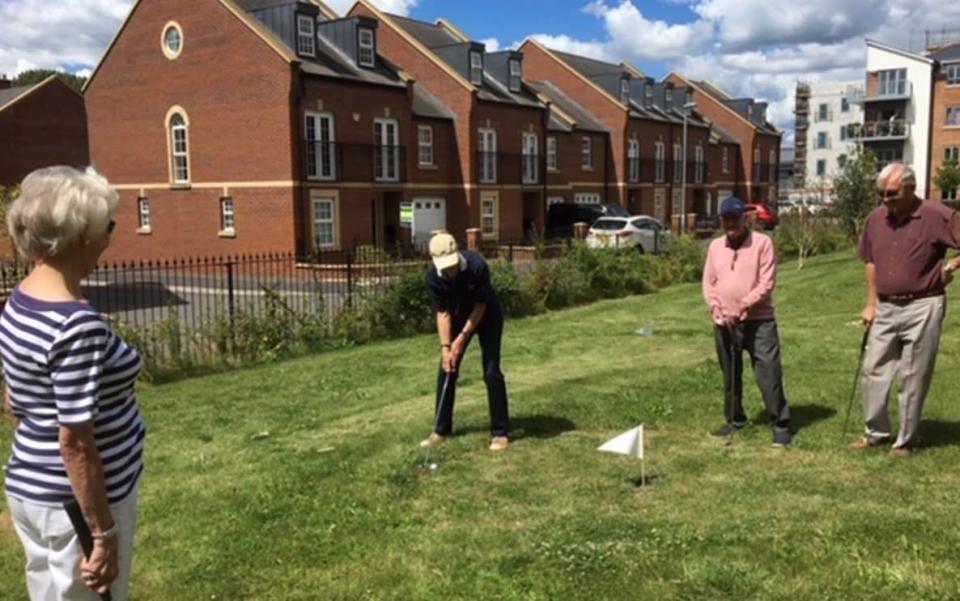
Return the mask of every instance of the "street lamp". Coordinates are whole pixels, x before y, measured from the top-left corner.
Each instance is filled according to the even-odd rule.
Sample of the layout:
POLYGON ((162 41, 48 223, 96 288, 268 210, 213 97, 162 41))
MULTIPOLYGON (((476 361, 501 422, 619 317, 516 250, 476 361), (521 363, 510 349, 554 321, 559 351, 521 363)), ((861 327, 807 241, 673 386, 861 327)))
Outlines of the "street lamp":
POLYGON ((680 230, 682 234, 686 231, 686 193, 687 171, 687 141, 688 119, 690 111, 696 108, 696 103, 691 101, 683 104, 683 130, 682 159, 682 186, 681 184, 682 200, 681 226, 680 230))

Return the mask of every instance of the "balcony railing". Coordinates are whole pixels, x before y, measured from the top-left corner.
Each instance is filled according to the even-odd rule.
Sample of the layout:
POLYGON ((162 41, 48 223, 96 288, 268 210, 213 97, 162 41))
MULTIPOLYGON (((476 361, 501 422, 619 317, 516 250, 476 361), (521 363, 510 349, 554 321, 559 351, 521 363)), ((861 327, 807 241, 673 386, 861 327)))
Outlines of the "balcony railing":
POLYGON ((397 183, 406 181, 406 150, 404 146, 388 146, 369 144, 305 141, 306 161, 307 180, 361 183, 397 183))
POLYGON ((909 136, 910 128, 908 123, 902 119, 889 119, 885 120, 869 121, 863 124, 852 124, 848 126, 848 138, 861 139, 865 141, 877 141, 906 140, 909 136))
POLYGON ((866 91, 861 88, 852 88, 848 89, 848 97, 851 103, 877 102, 907 100, 912 97, 912 82, 908 81, 902 81, 895 84, 889 84, 882 87, 878 81, 871 90, 866 91))
POLYGON ((494 152, 477 151, 476 156, 475 172, 477 183, 484 184, 513 185, 539 185, 542 181, 541 155, 537 154, 514 154, 494 152))
MULTIPOLYGON (((649 158, 628 158, 626 164, 626 177, 628 183, 682 183, 682 169, 673 161, 667 160, 659 161, 649 158), (676 173, 676 181, 673 180, 676 173)), ((699 162, 699 170, 697 161, 687 161, 686 180, 688 184, 695 184, 704 183, 707 178, 707 161, 699 162)))

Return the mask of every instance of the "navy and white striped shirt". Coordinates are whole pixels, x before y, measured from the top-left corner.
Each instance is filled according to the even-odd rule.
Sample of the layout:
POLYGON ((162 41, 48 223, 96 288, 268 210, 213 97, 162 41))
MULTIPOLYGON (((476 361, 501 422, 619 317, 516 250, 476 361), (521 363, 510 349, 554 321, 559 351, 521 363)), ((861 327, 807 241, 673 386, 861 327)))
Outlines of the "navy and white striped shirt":
POLYGON ((12 454, 6 468, 5 489, 8 495, 24 501, 57 507, 73 496, 59 446, 59 427, 93 422, 95 440, 104 468, 108 501, 112 504, 122 501, 133 489, 143 470, 142 454, 145 430, 134 395, 134 384, 141 368, 140 355, 112 331, 100 315, 84 301, 50 302, 27 296, 16 287, 0 313, 0 356, 14 414, 21 420, 14 437, 12 454))

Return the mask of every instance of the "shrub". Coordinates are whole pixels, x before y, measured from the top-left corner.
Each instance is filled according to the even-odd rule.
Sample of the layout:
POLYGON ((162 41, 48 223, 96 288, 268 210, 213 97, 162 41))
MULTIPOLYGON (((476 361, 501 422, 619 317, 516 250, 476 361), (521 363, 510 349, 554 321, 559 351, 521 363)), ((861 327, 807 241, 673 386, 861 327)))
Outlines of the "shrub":
POLYGON ((802 267, 803 261, 806 257, 833 252, 850 246, 847 231, 824 218, 793 213, 783 217, 780 224, 774 234, 773 238, 779 261, 785 261, 791 259, 798 259, 798 268, 802 267))
POLYGON ((706 259, 706 248, 689 235, 684 235, 672 239, 667 245, 661 256, 663 263, 662 280, 658 283, 663 286, 681 283, 687 283, 700 281, 704 264, 706 259))
POLYGON ((371 321, 371 335, 375 337, 386 337, 403 336, 431 330, 435 323, 435 318, 432 312, 425 283, 424 272, 419 270, 406 270, 386 286, 385 290, 364 301, 365 308, 360 311, 371 321))
POLYGON ((521 317, 540 313, 543 309, 543 305, 539 302, 535 288, 535 279, 531 273, 520 274, 512 264, 503 262, 491 262, 490 267, 491 282, 498 295, 505 315, 509 317, 521 317))

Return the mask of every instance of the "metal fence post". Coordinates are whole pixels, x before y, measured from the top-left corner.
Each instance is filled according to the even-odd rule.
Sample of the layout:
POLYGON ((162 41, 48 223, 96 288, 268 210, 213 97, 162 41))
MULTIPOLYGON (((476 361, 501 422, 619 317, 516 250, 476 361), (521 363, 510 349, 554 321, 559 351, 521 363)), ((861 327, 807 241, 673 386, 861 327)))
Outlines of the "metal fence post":
POLYGON ((347 293, 346 306, 351 309, 353 305, 353 290, 354 286, 353 277, 353 264, 354 258, 352 250, 346 253, 347 283, 347 293))
POLYGON ((231 342, 234 338, 235 303, 235 284, 234 279, 235 273, 234 269, 235 265, 234 261, 228 260, 225 264, 227 271, 228 303, 228 315, 231 342))

